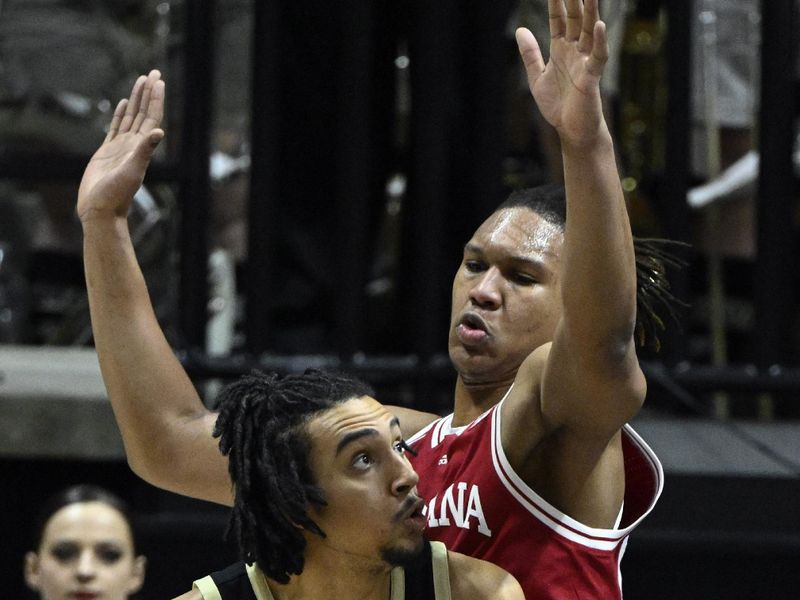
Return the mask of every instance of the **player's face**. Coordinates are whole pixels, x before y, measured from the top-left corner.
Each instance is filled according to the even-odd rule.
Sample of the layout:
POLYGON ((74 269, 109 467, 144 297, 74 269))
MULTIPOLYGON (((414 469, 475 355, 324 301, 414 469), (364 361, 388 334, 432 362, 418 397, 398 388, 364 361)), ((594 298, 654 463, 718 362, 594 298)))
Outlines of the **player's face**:
POLYGON ((104 503, 92 501, 70 504, 57 511, 46 524, 38 553, 29 553, 26 557, 26 579, 30 587, 38 592, 43 600, 121 600, 127 598, 142 585, 144 567, 143 558, 134 556, 131 531, 123 515, 114 508, 104 503))
POLYGON ((307 427, 312 441, 309 460, 313 476, 324 493, 328 505, 311 510, 311 516, 326 534, 325 539, 310 535, 308 553, 331 554, 360 562, 367 566, 397 564, 420 551, 422 544, 422 532, 425 521, 421 514, 422 502, 415 490, 418 478, 405 455, 405 448, 397 419, 382 404, 367 396, 344 402, 314 418, 307 427))
POLYGON ((515 207, 495 212, 480 226, 465 247, 463 259, 453 283, 449 347, 450 357, 465 383, 484 383, 512 381, 520 364, 534 349, 553 339, 555 328, 561 314, 560 287, 560 272, 563 232, 561 228, 543 219, 529 208, 515 207))

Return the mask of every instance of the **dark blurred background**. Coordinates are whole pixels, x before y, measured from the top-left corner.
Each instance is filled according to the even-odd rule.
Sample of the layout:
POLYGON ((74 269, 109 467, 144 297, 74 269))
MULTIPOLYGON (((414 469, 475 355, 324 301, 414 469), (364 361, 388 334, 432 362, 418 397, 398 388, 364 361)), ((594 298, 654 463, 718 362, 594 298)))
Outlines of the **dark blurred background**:
MULTIPOLYGON (((160 322, 209 406, 221 384, 255 367, 283 371, 330 365, 355 371, 375 384, 380 400, 442 413, 449 412, 454 374, 445 355, 450 283, 469 235, 512 189, 560 180, 558 148, 531 101, 513 38, 513 27, 524 24, 546 39, 546 2, 530 0, 403 2, 258 2, 251 0, 0 0, 0 478, 0 574, 6 597, 25 598, 22 561, 36 508, 46 496, 68 484, 88 481, 106 485, 133 503, 149 568, 141 598, 165 598, 188 590, 192 580, 234 559, 233 548, 222 541, 226 510, 154 489, 129 471, 94 357, 81 260, 81 233, 73 207, 83 166, 101 141, 113 107, 139 73, 159 67, 167 83, 166 138, 135 201, 129 222, 160 322)), ((667 486, 654 512, 633 535, 622 564, 626 598, 795 598, 800 577, 795 564, 800 548, 800 396, 796 178, 797 10, 795 2, 608 0, 600 3, 614 51, 602 85, 635 234, 686 242, 672 249, 687 265, 670 273, 673 293, 687 304, 666 320, 661 350, 641 352, 650 390, 645 409, 634 425, 664 461, 667 486)))

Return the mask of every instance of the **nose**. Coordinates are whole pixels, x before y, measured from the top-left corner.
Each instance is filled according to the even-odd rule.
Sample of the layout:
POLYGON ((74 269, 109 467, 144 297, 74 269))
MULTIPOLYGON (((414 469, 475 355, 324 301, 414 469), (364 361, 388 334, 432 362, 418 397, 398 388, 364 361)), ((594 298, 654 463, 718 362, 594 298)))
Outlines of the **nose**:
POLYGON ((76 570, 76 575, 79 581, 84 582, 89 581, 96 576, 96 560, 94 554, 90 549, 80 553, 76 570))
POLYGON ((398 466, 395 477, 392 482, 392 493, 397 496, 402 496, 408 494, 417 485, 419 478, 416 472, 412 467, 409 461, 403 455, 395 455, 397 458, 398 466))
POLYGON ((470 290, 469 297, 472 303, 477 306, 484 309, 493 310, 499 308, 501 304, 500 284, 502 275, 497 267, 492 266, 488 268, 470 290))

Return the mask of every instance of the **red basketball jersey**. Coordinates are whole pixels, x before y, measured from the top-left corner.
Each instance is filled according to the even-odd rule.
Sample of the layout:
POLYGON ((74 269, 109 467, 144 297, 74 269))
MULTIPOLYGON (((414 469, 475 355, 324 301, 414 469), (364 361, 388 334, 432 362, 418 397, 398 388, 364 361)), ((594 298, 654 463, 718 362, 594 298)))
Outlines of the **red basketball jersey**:
POLYGON ((623 508, 618 528, 609 530, 588 527, 562 513, 538 496, 511 468, 501 446, 501 402, 464 428, 451 429, 452 414, 436 421, 407 441, 419 455, 409 457, 420 478, 418 489, 426 502, 427 538, 444 542, 449 549, 492 562, 506 569, 518 579, 528 600, 618 599, 622 597, 619 565, 629 534, 651 510, 661 492, 664 473, 655 454, 629 426, 624 426, 623 437, 626 486, 623 508))

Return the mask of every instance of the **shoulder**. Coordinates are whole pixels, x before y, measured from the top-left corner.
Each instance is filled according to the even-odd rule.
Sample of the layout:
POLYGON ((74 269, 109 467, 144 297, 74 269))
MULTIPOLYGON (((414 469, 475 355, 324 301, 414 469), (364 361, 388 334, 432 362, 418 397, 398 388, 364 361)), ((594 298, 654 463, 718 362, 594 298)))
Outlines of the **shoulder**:
POLYGON ((502 446, 513 462, 527 455, 531 448, 536 447, 547 431, 547 427, 542 410, 542 388, 545 369, 552 345, 548 343, 539 347, 526 358, 518 370, 512 386, 500 408, 503 423, 502 432, 502 446))
POLYGON ((512 388, 503 405, 520 403, 530 404, 532 400, 539 398, 539 394, 553 342, 549 342, 539 347, 526 357, 520 366, 515 377, 512 388))
POLYGON ((467 556, 458 552, 448 551, 448 557, 451 591, 453 600, 524 600, 524 594, 518 581, 509 573, 503 569, 489 562, 467 556))

